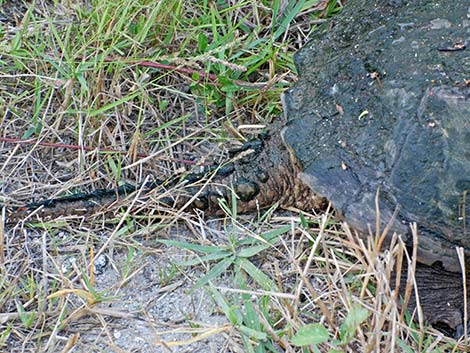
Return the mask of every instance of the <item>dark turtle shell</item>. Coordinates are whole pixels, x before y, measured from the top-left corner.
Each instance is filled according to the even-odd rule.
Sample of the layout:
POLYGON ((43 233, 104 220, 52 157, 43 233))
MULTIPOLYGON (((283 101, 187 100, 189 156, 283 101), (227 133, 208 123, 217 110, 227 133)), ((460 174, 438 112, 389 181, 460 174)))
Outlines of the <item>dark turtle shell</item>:
POLYGON ((392 229, 405 235, 409 233, 409 222, 417 222, 419 229, 419 261, 429 264, 441 262, 447 270, 460 270, 454 247, 461 246, 470 251, 470 7, 467 0, 399 1, 381 1, 351 0, 341 15, 319 33, 296 55, 295 60, 301 79, 284 97, 285 109, 288 121, 282 137, 304 172, 300 176, 314 191, 326 197, 354 228, 364 231, 376 223, 375 196, 379 190, 381 225, 388 222, 397 208, 399 212, 392 229))

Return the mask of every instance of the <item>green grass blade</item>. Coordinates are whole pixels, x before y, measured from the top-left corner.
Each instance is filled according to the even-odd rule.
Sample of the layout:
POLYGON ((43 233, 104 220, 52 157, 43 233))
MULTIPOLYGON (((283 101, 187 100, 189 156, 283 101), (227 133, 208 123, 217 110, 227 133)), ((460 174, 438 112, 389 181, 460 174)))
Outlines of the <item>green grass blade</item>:
POLYGON ((305 1, 306 0, 299 0, 295 5, 291 6, 294 2, 289 2, 289 4, 285 14, 284 15, 279 26, 275 32, 272 39, 273 41, 277 40, 280 36, 284 34, 284 32, 288 29, 289 25, 302 9, 304 5, 305 1))
POLYGON ((248 258, 253 256, 257 254, 270 247, 272 245, 264 244, 262 245, 257 245, 247 248, 245 248, 238 252, 237 256, 240 257, 244 258, 248 258))
POLYGON ((221 251, 219 252, 210 254, 205 256, 199 257, 186 261, 178 262, 178 265, 184 267, 198 265, 204 262, 209 262, 219 260, 227 257, 230 256, 230 252, 221 251))
POLYGON ((225 315, 228 318, 232 325, 237 326, 243 321, 243 317, 239 309, 235 306, 230 304, 228 300, 224 297, 220 291, 213 287, 208 287, 207 289, 216 303, 225 315))
POLYGON ((210 246, 194 244, 181 241, 171 240, 158 239, 157 242, 170 246, 173 246, 179 248, 198 252, 207 253, 219 253, 223 251, 227 251, 229 248, 225 246, 218 247, 216 246, 210 246))
POLYGON ((267 339, 267 335, 265 332, 259 331, 244 325, 239 325, 237 328, 244 334, 248 336, 249 338, 258 340, 259 341, 265 340, 267 339))
POLYGON ((280 235, 288 233, 291 229, 291 225, 287 225, 279 228, 274 229, 267 232, 263 233, 259 236, 261 239, 254 238, 252 237, 244 239, 239 242, 239 245, 248 245, 253 244, 254 241, 262 242, 263 240, 267 242, 272 245, 276 243, 280 235))
POLYGON ((263 290, 269 291, 278 290, 276 284, 265 274, 248 260, 245 258, 238 258, 236 262, 242 269, 260 285, 263 290))
POLYGON ((233 256, 229 258, 226 258, 213 267, 205 276, 199 279, 190 291, 191 293, 199 289, 203 286, 207 284, 212 280, 218 277, 225 272, 231 266, 234 261, 234 257, 233 256))

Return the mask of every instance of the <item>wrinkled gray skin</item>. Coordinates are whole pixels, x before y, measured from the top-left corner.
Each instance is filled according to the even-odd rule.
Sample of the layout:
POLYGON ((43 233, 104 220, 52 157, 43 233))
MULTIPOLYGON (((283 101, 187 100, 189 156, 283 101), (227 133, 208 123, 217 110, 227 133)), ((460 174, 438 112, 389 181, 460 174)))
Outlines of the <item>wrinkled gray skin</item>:
POLYGON ((355 229, 366 231, 368 224, 375 224, 375 194, 380 189, 380 212, 383 223, 387 223, 398 206, 399 212, 393 229, 403 234, 409 234, 409 222, 417 222, 419 227, 419 260, 431 266, 439 261, 448 271, 460 271, 455 248, 461 246, 470 251, 470 162, 470 82, 464 81, 470 79, 470 4, 467 0, 449 1, 352 1, 335 20, 333 29, 324 28, 294 57, 301 77, 299 83, 284 95, 285 113, 288 119, 283 135, 284 140, 301 166, 301 178, 316 192, 326 197, 355 229), (463 45, 467 47, 463 50, 451 50, 463 45))

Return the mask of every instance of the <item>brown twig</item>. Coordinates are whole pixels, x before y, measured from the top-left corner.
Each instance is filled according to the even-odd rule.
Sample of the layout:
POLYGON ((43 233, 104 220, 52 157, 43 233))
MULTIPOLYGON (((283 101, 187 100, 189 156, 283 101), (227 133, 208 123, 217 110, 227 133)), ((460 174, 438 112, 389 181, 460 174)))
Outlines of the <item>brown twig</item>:
MULTIPOLYGON (((109 57, 104 59, 104 62, 124 62, 130 65, 136 65, 144 67, 149 67, 169 71, 173 71, 185 74, 191 74, 189 75, 197 74, 201 79, 207 79, 214 82, 218 81, 217 75, 190 68, 189 68, 167 64, 164 64, 152 61, 144 60, 132 60, 128 61, 120 57, 109 57)), ((80 60, 83 58, 79 57, 76 59, 80 60)))
POLYGON ((141 61, 137 63, 134 63, 140 66, 146 67, 150 67, 160 69, 168 70, 191 75, 196 74, 200 76, 201 78, 216 82, 218 81, 218 77, 214 74, 208 73, 193 69, 177 66, 149 61, 141 61))
MULTIPOLYGON (((152 61, 142 60, 140 61, 131 61, 127 62, 128 64, 154 68, 157 69, 177 72, 190 75, 197 74, 199 77, 199 81, 207 80, 211 83, 218 84, 218 79, 217 75, 209 73, 203 71, 190 68, 168 64, 164 64, 152 61)), ((273 85, 271 82, 251 82, 240 80, 233 80, 232 82, 239 86, 244 87, 256 88, 261 89, 266 89, 273 85)), ((111 57, 104 59, 105 62, 109 62, 122 61, 121 58, 116 58, 111 57)))

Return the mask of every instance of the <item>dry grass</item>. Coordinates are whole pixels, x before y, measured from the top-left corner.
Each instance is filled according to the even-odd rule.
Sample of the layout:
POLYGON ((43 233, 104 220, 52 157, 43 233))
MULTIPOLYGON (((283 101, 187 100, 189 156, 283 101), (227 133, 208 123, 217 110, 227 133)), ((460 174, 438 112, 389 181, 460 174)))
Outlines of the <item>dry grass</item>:
MULTIPOLYGON (((398 295, 392 273, 397 263, 407 262, 402 242, 396 236, 388 249, 380 248, 377 235, 362 240, 328 213, 314 215, 268 211, 244 216, 229 213, 218 221, 168 208, 160 202, 162 197, 181 193, 182 184, 168 190, 164 187, 144 198, 138 191, 114 207, 113 212, 85 217, 70 217, 0 225, 0 350, 7 352, 124 352, 114 333, 139 322, 149 330, 145 348, 148 352, 218 351, 223 352, 430 352, 463 351, 466 347, 429 328, 414 324, 395 303, 398 295), (198 282, 206 299, 212 298, 223 321, 210 325, 188 317, 180 322, 164 323, 140 302, 140 286, 132 295, 132 286, 153 260, 165 263, 156 277, 151 277, 147 286, 158 286, 157 297, 168 296, 185 283, 189 289, 198 282), (117 276, 113 282, 100 283, 98 262, 106 261, 117 276), (302 346, 295 345, 295 334, 304 330, 317 341, 302 346), (154 239, 178 239, 180 251, 168 257, 175 247, 154 239)), ((333 3, 305 1, 302 7, 286 1, 188 2, 174 0, 148 1, 128 1, 122 0, 78 3, 38 1, 28 14, 17 12, 0 32, 0 174, 2 204, 9 206, 67 194, 167 178, 182 171, 199 172, 203 165, 222 163, 229 148, 239 145, 280 114, 279 94, 296 80, 291 54, 304 44, 311 30, 339 7, 333 3), (158 64, 156 68, 141 64, 145 61, 158 64)), ((17 1, 2 1, 2 5, 21 10, 17 1)), ((144 297, 147 306, 154 298, 144 297)))

